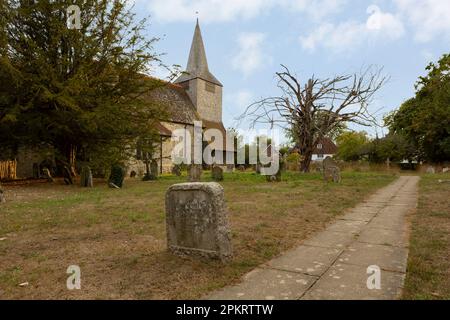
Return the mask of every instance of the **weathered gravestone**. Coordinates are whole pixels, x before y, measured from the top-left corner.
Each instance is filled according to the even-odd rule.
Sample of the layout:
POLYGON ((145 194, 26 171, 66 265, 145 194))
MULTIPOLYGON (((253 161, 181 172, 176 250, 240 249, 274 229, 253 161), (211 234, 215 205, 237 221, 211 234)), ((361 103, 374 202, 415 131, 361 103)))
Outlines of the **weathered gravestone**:
POLYGON ((66 185, 72 185, 73 183, 72 175, 68 167, 66 166, 64 166, 63 169, 63 175, 64 181, 66 185))
POLYGON ((168 249, 171 252, 178 255, 191 255, 226 261, 232 257, 232 249, 230 233, 224 199, 224 192, 220 184, 214 182, 206 183, 197 183, 184 183, 171 186, 166 193, 166 222, 168 249))
POLYGON ((442 169, 442 173, 446 173, 449 172, 449 168, 447 167, 446 167, 442 169))
POLYGON ((45 168, 41 171, 43 171, 43 177, 47 179, 48 182, 54 182, 54 180, 51 174, 49 169, 48 168, 45 168))
POLYGON ((5 203, 6 201, 6 200, 3 189, 1 183, 0 184, 0 203, 5 203))
POLYGON ((81 187, 85 187, 92 188, 93 186, 93 179, 92 172, 89 166, 83 166, 82 169, 81 174, 81 178, 80 183, 81 187))
POLYGON ((336 163, 331 157, 327 156, 323 161, 322 166, 324 180, 327 182, 331 180, 332 181, 336 183, 340 183, 341 181, 341 177, 340 170, 336 163))
POLYGON ((117 164, 112 166, 109 180, 108 185, 111 188, 118 188, 116 189, 122 188, 125 175, 125 171, 122 166, 121 166, 117 164))
POLYGON ((191 182, 199 182, 201 179, 202 172, 202 168, 201 165, 195 164, 193 164, 188 166, 188 181, 191 182))
POLYGON ((223 176, 223 169, 221 167, 214 165, 212 168, 211 172, 212 178, 215 181, 223 181, 224 177, 223 176))
POLYGON ((173 166, 171 171, 173 175, 180 176, 181 176, 181 166, 179 165, 175 165, 173 166))
POLYGON ((426 173, 429 174, 435 174, 435 168, 431 166, 428 166, 426 170, 426 173))

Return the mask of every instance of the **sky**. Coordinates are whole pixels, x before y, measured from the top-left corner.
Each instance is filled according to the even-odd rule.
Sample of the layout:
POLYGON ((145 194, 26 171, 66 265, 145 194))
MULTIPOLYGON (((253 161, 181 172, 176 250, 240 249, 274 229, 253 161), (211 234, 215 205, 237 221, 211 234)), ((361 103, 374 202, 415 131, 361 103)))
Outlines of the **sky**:
MULTIPOLYGON (((247 123, 236 123, 235 118, 244 112, 247 105, 261 98, 279 94, 274 75, 283 63, 303 81, 314 75, 318 78, 328 78, 336 75, 357 73, 370 66, 382 68, 389 81, 378 93, 369 109, 381 119, 383 115, 396 108, 404 101, 414 95, 414 85, 418 77, 425 74, 425 68, 429 62, 438 60, 441 55, 450 51, 450 0, 144 0, 131 0, 138 17, 149 16, 146 34, 161 38, 154 49, 163 54, 162 59, 166 65, 178 64, 185 69, 197 16, 200 23, 210 70, 224 85, 223 110, 223 120, 225 127, 237 127, 242 130, 246 129, 247 123)), ((383 135, 386 130, 372 128, 350 127, 356 130, 365 130, 371 135, 383 135)), ((154 75, 164 77, 165 73, 158 68, 154 75)))

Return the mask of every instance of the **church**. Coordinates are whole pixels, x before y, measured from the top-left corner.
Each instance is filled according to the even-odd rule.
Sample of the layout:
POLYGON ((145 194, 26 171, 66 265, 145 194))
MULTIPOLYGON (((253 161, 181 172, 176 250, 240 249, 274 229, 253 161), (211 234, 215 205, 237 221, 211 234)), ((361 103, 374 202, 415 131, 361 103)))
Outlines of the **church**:
MULTIPOLYGON (((165 86, 154 90, 149 94, 149 99, 155 99, 163 105, 168 114, 167 118, 161 120, 157 125, 160 137, 158 152, 153 155, 153 160, 158 161, 158 170, 162 173, 171 172, 175 159, 172 159, 172 151, 177 142, 171 141, 173 131, 177 129, 184 129, 194 136, 194 121, 201 121, 203 131, 210 129, 219 130, 225 140, 215 148, 214 153, 221 152, 224 163, 227 158, 234 157, 234 148, 226 144, 226 130, 222 122, 222 105, 223 85, 209 70, 206 53, 198 20, 197 20, 186 69, 173 83, 169 83, 165 86)), ((145 169, 145 165, 139 156, 129 160, 127 171, 129 175, 133 171, 141 176, 145 169)))
MULTIPOLYGON (((167 114, 156 124, 156 128, 159 133, 159 141, 151 160, 157 161, 159 173, 168 173, 172 171, 175 159, 172 159, 172 150, 178 142, 171 140, 173 130, 184 129, 194 137, 194 122, 201 121, 202 127, 200 131, 204 132, 209 129, 214 129, 220 131, 225 140, 213 149, 214 154, 221 153, 224 160, 228 158, 234 159, 234 147, 226 144, 226 130, 222 122, 222 95, 223 85, 209 70, 205 49, 199 24, 197 20, 186 69, 173 83, 168 83, 163 86, 153 90, 144 98, 144 102, 156 101, 163 106, 167 114)), ((54 153, 52 148, 45 152, 24 147, 19 149, 15 161, 0 162, 0 178, 5 179, 28 178, 39 176, 38 171, 49 161, 54 162, 54 153)), ((146 171, 146 166, 141 153, 137 149, 135 155, 126 162, 126 171, 128 176, 143 176, 146 171)), ((207 142, 203 141, 202 149, 207 142)), ((202 134, 202 140, 207 140, 202 134)))

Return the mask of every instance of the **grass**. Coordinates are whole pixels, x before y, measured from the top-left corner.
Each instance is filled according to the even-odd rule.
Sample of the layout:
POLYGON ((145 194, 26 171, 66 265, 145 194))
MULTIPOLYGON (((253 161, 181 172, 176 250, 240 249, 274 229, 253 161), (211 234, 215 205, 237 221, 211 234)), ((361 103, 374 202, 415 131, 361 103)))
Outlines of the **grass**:
POLYGON ((450 300, 450 186, 450 182, 439 183, 439 179, 450 181, 450 174, 437 174, 433 175, 423 175, 419 185, 419 203, 417 212, 412 219, 412 228, 407 273, 403 298, 406 299, 421 299, 419 300, 441 299, 450 300))
MULTIPOLYGON (((283 175, 283 183, 269 183, 262 177, 250 172, 237 172, 225 175, 223 183, 228 210, 235 256, 229 264, 223 265, 218 262, 176 257, 166 251, 164 196, 167 189, 171 184, 185 181, 185 177, 162 176, 158 181, 146 182, 135 180, 127 180, 122 190, 109 189, 103 181, 95 181, 94 189, 83 189, 77 186, 66 186, 57 183, 10 187, 6 188, 8 202, 0 207, 0 238, 6 238, 0 242, 0 299, 196 299, 210 291, 238 281, 241 276, 253 268, 292 247, 301 243, 305 238, 321 229, 346 209, 355 205, 375 190, 393 181, 396 177, 391 174, 363 172, 344 172, 341 184, 324 183, 319 174, 302 175, 288 172, 283 175), (67 266, 80 265, 82 290, 69 291, 66 287, 67 266), (30 282, 27 287, 18 287, 22 282, 30 282)), ((204 172, 205 181, 209 181, 209 174, 204 172)))

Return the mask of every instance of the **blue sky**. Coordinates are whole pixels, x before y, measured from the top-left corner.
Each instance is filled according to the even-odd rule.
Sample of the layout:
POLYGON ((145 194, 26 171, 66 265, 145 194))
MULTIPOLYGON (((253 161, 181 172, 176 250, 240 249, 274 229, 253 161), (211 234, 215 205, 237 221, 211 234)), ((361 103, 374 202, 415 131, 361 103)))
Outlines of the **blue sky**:
MULTIPOLYGON (((414 84, 419 76, 424 74, 428 62, 437 60, 441 55, 450 51, 450 0, 246 0, 129 0, 135 3, 135 10, 139 16, 150 15, 148 35, 162 37, 156 48, 158 52, 166 53, 163 58, 164 63, 186 65, 194 28, 197 10, 204 39, 210 70, 224 84, 223 119, 226 127, 236 126, 234 118, 243 112, 246 105, 258 99, 278 93, 274 73, 280 69, 280 64, 285 64, 304 81, 313 74, 317 77, 331 77, 337 74, 355 73, 370 65, 384 67, 384 73, 391 79, 379 93, 371 108, 372 112, 383 108, 378 117, 397 107, 414 93, 414 84)), ((376 131, 372 128, 364 129, 374 136, 376 131)), ((165 74, 157 69, 156 74, 161 77, 165 74)))

